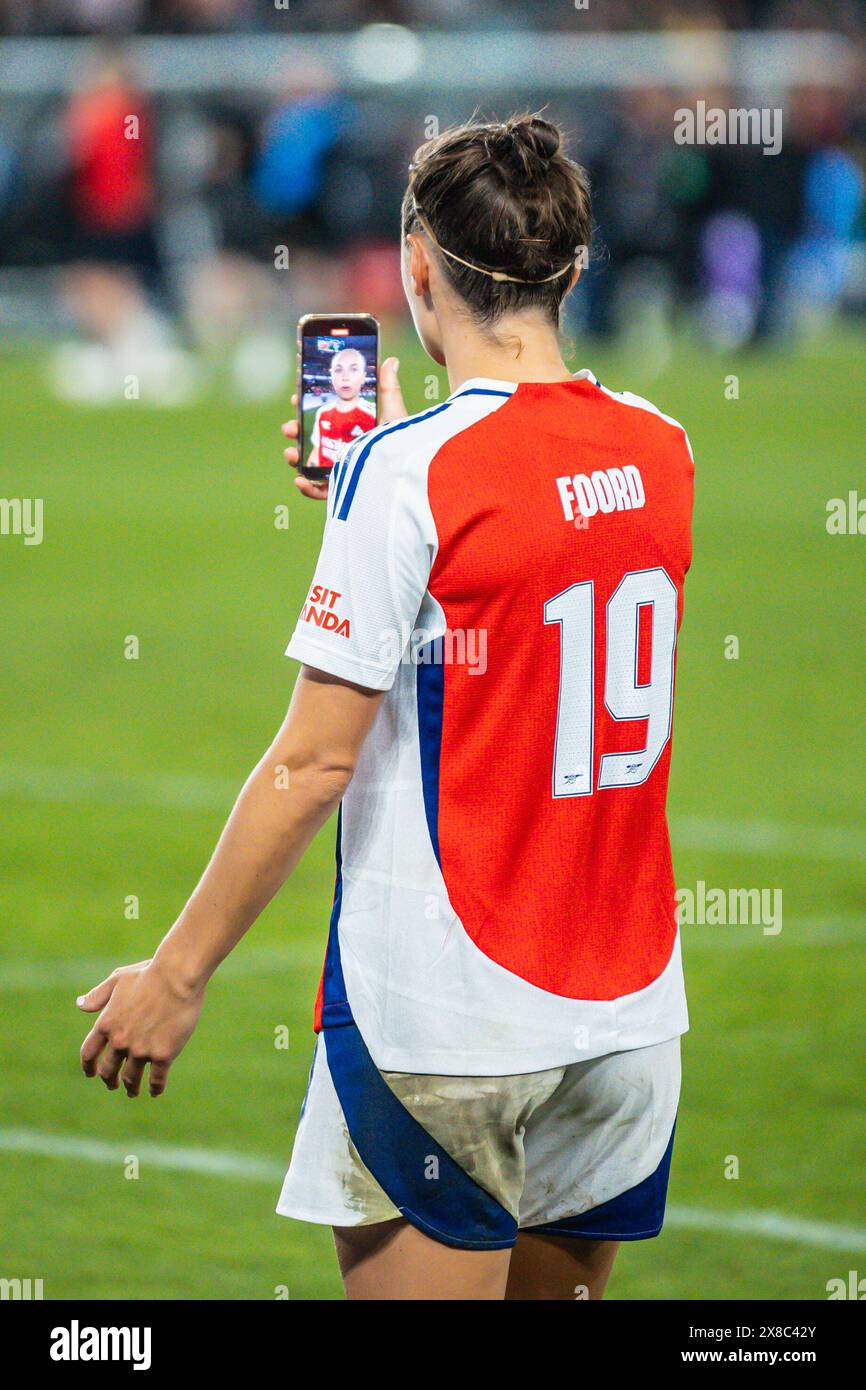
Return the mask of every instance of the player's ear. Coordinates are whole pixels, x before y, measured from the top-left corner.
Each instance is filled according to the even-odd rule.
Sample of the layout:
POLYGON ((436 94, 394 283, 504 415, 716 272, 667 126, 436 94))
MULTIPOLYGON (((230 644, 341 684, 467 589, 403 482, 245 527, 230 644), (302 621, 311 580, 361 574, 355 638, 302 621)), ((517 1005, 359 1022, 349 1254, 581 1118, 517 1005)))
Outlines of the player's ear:
POLYGON ((419 298, 424 298, 429 290, 429 277, 430 263, 428 250, 422 238, 414 233, 409 233, 406 238, 409 252, 409 274, 414 294, 419 298))

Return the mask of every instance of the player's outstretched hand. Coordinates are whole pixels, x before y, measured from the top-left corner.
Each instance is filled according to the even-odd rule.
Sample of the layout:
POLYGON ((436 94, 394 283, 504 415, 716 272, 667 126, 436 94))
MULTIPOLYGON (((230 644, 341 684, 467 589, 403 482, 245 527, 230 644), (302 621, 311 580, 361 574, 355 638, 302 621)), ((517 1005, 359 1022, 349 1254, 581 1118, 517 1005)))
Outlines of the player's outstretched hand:
POLYGON ((79 1008, 86 1013, 100 1012, 80 1051, 81 1066, 87 1077, 99 1076, 109 1090, 117 1090, 121 1079, 129 1097, 139 1095, 145 1067, 150 1064, 149 1089, 151 1096, 158 1096, 165 1090, 169 1068, 188 1040, 196 1025, 204 1000, 204 988, 189 990, 180 988, 169 976, 159 961, 155 959, 119 968, 97 986, 76 1000, 79 1008))
MULTIPOLYGON (((399 369, 399 359, 390 356, 382 362, 379 374, 379 394, 380 400, 379 423, 388 423, 405 418, 409 414, 404 403, 398 375, 399 369)), ((295 480, 296 487, 307 497, 322 500, 328 496, 328 481, 318 482, 299 476, 295 480)), ((298 422, 296 418, 282 424, 282 433, 287 439, 298 440, 298 422)), ((284 450, 284 457, 291 467, 297 468, 300 461, 298 447, 292 444, 284 450)), ((296 393, 291 399, 292 405, 297 408, 298 398, 296 393)))

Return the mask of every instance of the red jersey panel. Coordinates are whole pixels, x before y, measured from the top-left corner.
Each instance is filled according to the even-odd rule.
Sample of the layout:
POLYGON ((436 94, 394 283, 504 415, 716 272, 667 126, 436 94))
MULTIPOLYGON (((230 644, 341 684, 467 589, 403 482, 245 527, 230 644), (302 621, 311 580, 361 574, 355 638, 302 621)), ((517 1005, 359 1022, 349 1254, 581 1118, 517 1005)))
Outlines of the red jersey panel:
POLYGON ((443 610, 449 635, 463 634, 485 650, 485 667, 445 659, 438 789, 438 835, 442 874, 454 909, 476 947, 494 962, 546 991, 576 999, 611 1000, 643 989, 661 974, 675 941, 674 883, 665 813, 669 766, 676 635, 682 611, 683 579, 690 563, 693 462, 683 429, 634 397, 616 395, 585 379, 563 383, 520 385, 499 409, 441 445, 430 465, 427 493, 439 543, 428 589, 443 610))
POLYGON ((312 443, 319 448, 320 467, 332 467, 347 445, 375 426, 375 414, 371 406, 364 402, 360 402, 352 410, 342 411, 335 405, 328 408, 323 407, 317 412, 313 428, 312 443))

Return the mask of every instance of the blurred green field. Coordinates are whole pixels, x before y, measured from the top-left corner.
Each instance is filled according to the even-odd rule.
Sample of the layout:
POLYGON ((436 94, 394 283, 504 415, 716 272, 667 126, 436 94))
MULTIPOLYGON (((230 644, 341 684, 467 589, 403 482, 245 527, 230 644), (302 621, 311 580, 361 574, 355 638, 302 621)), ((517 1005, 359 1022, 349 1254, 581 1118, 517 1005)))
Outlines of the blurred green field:
MULTIPOLYGON (((73 997, 116 964, 146 957, 192 888, 237 790, 283 715, 296 670, 282 655, 314 563, 323 515, 290 487, 281 457, 280 408, 216 402, 161 413, 135 401, 105 412, 61 407, 46 394, 36 360, 0 356, 4 496, 44 497, 44 543, 0 536, 3 588, 0 787, 3 824, 0 983, 3 1030, 0 1120, 0 1276, 44 1278, 45 1297, 270 1299, 284 1286, 294 1300, 341 1297, 329 1233, 272 1214, 310 1064, 311 1012, 333 881, 333 826, 324 831, 296 875, 212 985, 201 1025, 159 1103, 129 1101, 81 1078, 76 1056, 85 1028, 73 997), (237 1156, 222 1174, 168 1166, 182 1148, 237 1156), (289 529, 274 527, 274 509, 289 501, 289 529), (139 1178, 125 1178, 124 1158, 141 1155, 139 1178), (138 921, 123 915, 129 894, 141 900, 138 921), (124 659, 127 636, 139 638, 139 660, 124 659), (289 1027, 289 1047, 274 1046, 281 1025, 289 1027)), ((720 359, 683 342, 655 379, 613 351, 588 360, 606 385, 641 392, 688 426, 698 462, 695 552, 681 640, 671 808, 678 884, 783 888, 785 923, 778 937, 752 927, 684 927, 692 1029, 684 1043, 685 1083, 670 1193, 671 1221, 660 1239, 623 1248, 609 1298, 825 1298, 827 1280, 864 1266, 863 1010, 866 921, 863 688, 866 536, 827 536, 825 503, 863 485, 865 345, 845 335, 792 356, 750 353, 720 359), (725 659, 727 636, 739 638, 739 660, 725 659), (739 400, 725 399, 730 374, 739 377, 739 400), (740 1177, 725 1178, 733 1154, 740 1177), (762 1231, 768 1212, 782 1223, 762 1231)), ((428 363, 414 343, 397 341, 410 410, 422 409, 428 363)))

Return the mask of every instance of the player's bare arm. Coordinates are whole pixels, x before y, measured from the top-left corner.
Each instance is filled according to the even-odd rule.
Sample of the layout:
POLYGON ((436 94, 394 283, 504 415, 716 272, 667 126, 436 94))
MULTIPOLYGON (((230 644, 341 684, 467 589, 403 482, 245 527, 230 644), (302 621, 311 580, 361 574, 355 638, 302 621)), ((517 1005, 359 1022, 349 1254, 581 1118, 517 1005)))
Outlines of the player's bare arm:
POLYGON ((314 836, 337 807, 351 779, 361 748, 375 717, 382 695, 303 667, 286 717, 274 740, 241 791, 203 877, 152 959, 120 968, 77 1001, 83 1012, 100 1014, 81 1047, 81 1065, 87 1077, 99 1076, 111 1091, 123 1083, 130 1097, 139 1095, 146 1066, 150 1065, 149 1090, 154 1097, 164 1091, 170 1066, 185 1045, 198 1022, 208 980, 284 883, 314 836))

